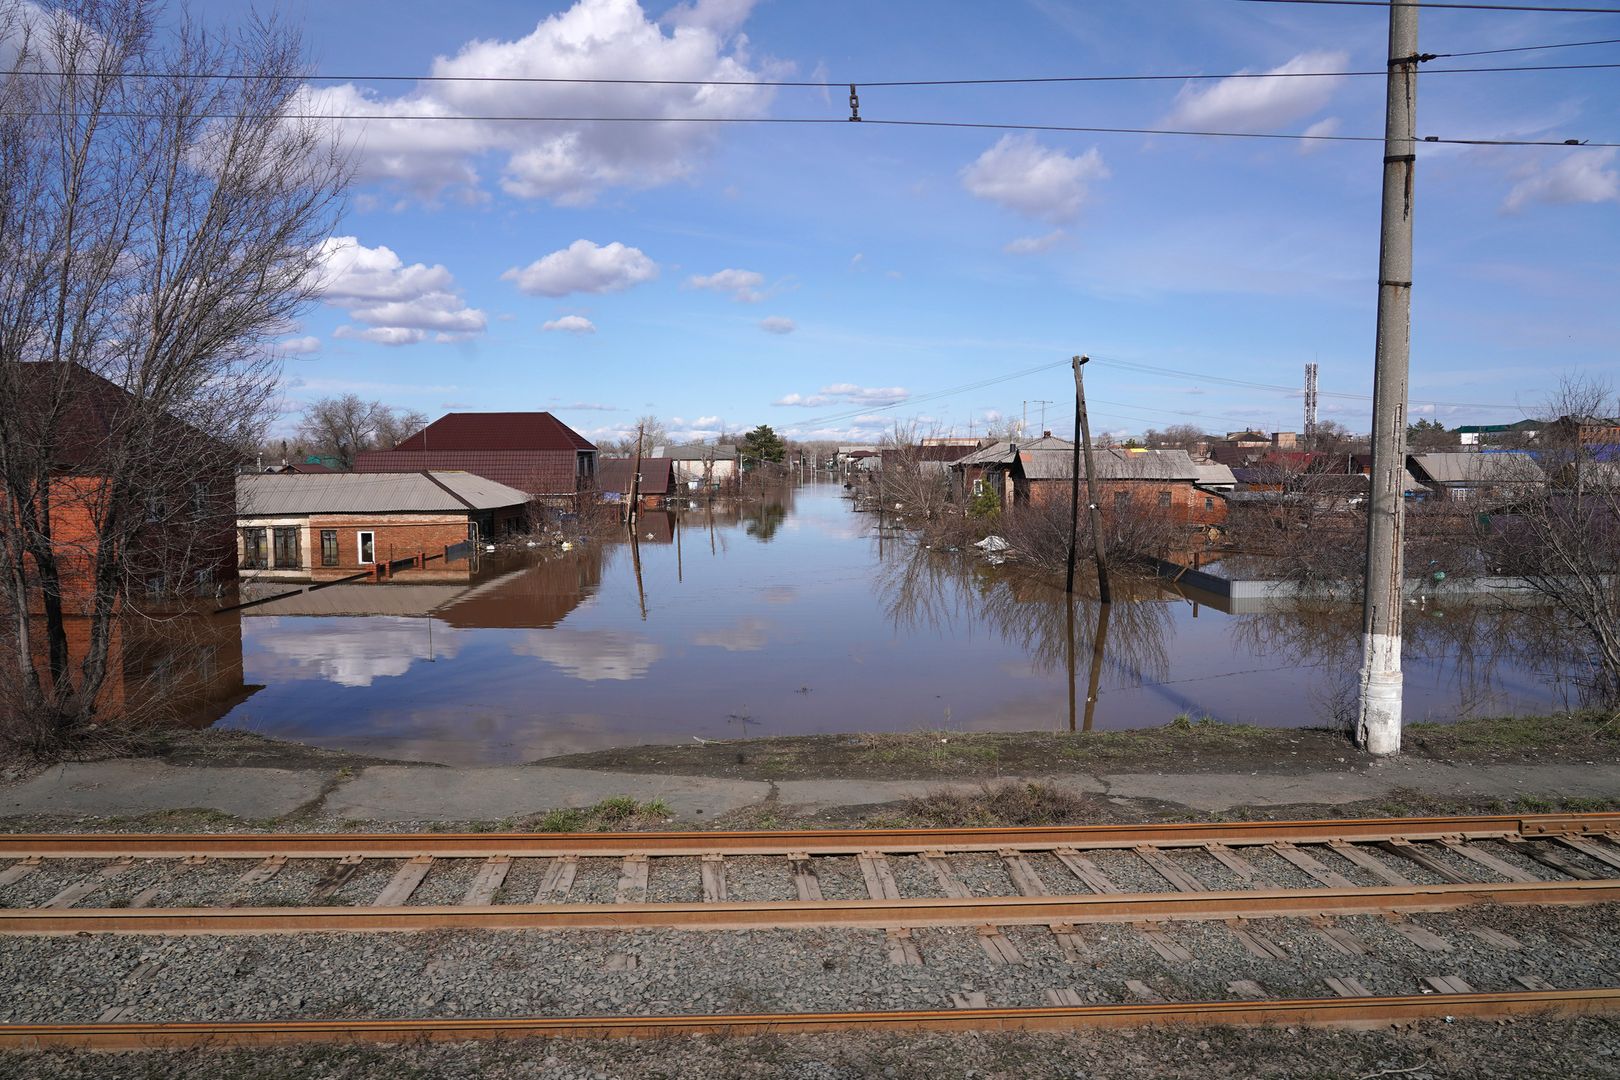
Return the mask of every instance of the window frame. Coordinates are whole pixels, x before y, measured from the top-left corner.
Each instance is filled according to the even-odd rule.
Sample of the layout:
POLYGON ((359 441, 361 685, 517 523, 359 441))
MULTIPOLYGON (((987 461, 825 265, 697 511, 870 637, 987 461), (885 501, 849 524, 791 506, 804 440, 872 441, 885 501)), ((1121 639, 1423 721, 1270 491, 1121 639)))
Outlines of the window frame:
POLYGON ((271 531, 271 557, 272 567, 277 570, 295 570, 303 568, 301 536, 302 529, 296 526, 272 526, 271 531), (290 562, 284 561, 283 556, 285 549, 283 545, 290 538, 290 562))
POLYGON ((375 530, 356 530, 358 565, 375 565, 376 561, 375 542, 376 544, 375 530), (369 544, 371 557, 367 558, 367 550, 369 544))
POLYGON ((322 567, 336 567, 340 565, 340 553, 338 541, 338 529, 320 529, 319 533, 322 567))
POLYGON ((268 529, 263 526, 241 528, 243 549, 240 568, 246 570, 263 570, 269 568, 269 544, 268 529))

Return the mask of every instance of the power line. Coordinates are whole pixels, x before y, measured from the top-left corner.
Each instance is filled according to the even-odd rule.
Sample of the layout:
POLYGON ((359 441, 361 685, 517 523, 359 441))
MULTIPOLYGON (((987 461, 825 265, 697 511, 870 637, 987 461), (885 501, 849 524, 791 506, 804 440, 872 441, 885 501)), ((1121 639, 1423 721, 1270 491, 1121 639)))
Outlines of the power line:
POLYGON ((936 391, 907 397, 893 401, 805 419, 798 422, 799 426, 840 422, 872 413, 933 401, 1060 367, 1067 367, 1070 362, 1066 360, 1042 364, 1003 375, 995 376, 936 391))
MULTIPOLYGON (((270 114, 194 113, 192 120, 228 119, 350 121, 428 121, 564 123, 720 124, 846 125, 849 118, 796 117, 588 116, 393 114, 334 114, 288 113, 270 114)), ((1128 134, 1243 139, 1383 143, 1382 137, 1330 134, 1255 132, 962 121, 861 118, 864 125, 1010 131, 1030 131, 1097 134, 1128 134)), ((1579 139, 1548 140, 1508 139, 1475 139, 1426 136, 1420 141, 1433 145, 1611 148, 1620 147, 1620 143, 1579 139)), ((17 118, 71 118, 81 114, 56 111, 6 111, 1 116, 17 118)), ((96 112, 97 117, 129 119, 166 119, 166 114, 107 110, 96 112)))
POLYGON ((1460 52, 1431 54, 1437 58, 1449 58, 1500 54, 1613 44, 1620 44, 1620 38, 1573 42, 1460 52))
MULTIPOLYGON (((1133 361, 1104 358, 1095 358, 1116 366, 1155 374, 1170 375, 1252 389, 1278 391, 1294 394, 1303 392, 1299 387, 1272 384, 1212 375, 1200 372, 1190 372, 1133 361)), ((1414 403, 1459 408, 1492 409, 1519 411, 1523 406, 1496 403, 1456 402, 1417 398, 1413 398, 1414 403)), ((1371 395, 1319 390, 1321 396, 1361 401, 1371 401, 1371 395)))
POLYGON ((1393 7, 1416 7, 1432 9, 1595 14, 1620 14, 1620 8, 1521 5, 1509 4, 1489 4, 1458 2, 1440 2, 1436 0, 1239 0, 1243 2, 1283 4, 1305 4, 1374 7, 1386 9, 1393 7))
MULTIPOLYGON (((631 86, 803 88, 833 91, 852 84, 862 89, 1162 81, 1204 81, 1268 79, 1361 77, 1388 77, 1385 69, 1328 71, 1199 73, 1158 73, 941 79, 820 81, 725 79, 664 79, 592 77, 488 75, 326 74, 316 73, 301 77, 306 82, 384 82, 631 86)), ((1582 70, 1620 67, 1620 64, 1552 64, 1424 69, 1424 74, 1456 74, 1582 70)), ((120 77, 139 79, 176 79, 206 81, 246 81, 263 79, 261 74, 234 72, 144 72, 122 72, 120 77)), ((1619 39, 1470 52, 1432 54, 1436 57, 1457 57, 1617 43, 1619 39)), ((61 77, 64 73, 49 70, 15 69, 0 70, 0 76, 61 77)))

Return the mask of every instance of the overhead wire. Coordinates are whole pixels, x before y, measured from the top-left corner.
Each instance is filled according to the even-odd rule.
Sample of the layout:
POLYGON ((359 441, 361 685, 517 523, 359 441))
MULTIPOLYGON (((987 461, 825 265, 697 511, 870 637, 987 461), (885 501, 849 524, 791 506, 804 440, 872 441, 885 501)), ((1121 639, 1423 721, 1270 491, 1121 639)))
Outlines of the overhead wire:
POLYGON ((1620 14, 1620 8, 1606 7, 1528 5, 1516 4, 1496 4, 1434 0, 1239 0, 1239 2, 1280 4, 1300 4, 1388 8, 1393 7, 1414 7, 1436 9, 1522 12, 1594 14, 1620 14))
MULTIPOLYGON (((569 76, 362 74, 314 73, 300 77, 303 82, 383 82, 563 85, 796 88, 838 91, 851 84, 862 89, 1126 82, 1195 81, 1360 77, 1388 77, 1387 69, 1290 71, 1245 71, 1222 73, 1128 73, 1120 74, 875 80, 669 79, 569 76)), ((1424 68, 1423 74, 1459 74, 1583 70, 1620 67, 1612 64, 1565 64, 1424 68)), ((176 79, 206 81, 248 81, 264 78, 259 74, 238 72, 139 72, 122 73, 122 77, 141 79, 176 79)), ((1617 43, 1620 38, 1472 52, 1428 54, 1434 57, 1457 57, 1617 43)), ((59 77, 64 73, 49 70, 12 68, 0 71, 0 76, 59 77)))

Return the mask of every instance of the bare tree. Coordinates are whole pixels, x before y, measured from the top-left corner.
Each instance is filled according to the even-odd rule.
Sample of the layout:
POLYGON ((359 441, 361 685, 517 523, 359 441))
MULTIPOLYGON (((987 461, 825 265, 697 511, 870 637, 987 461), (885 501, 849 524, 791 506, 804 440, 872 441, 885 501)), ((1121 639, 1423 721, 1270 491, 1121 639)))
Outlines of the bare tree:
POLYGON ((1144 445, 1151 448, 1177 448, 1186 450, 1190 453, 1196 453, 1207 448, 1212 438, 1195 425, 1187 424, 1176 424, 1168 427, 1162 431, 1148 429, 1143 436, 1144 445))
POLYGON ((378 401, 365 401, 352 393, 340 396, 318 399, 305 407, 298 429, 300 438, 317 453, 336 458, 344 469, 352 469, 357 453, 377 449, 390 449, 427 425, 427 417, 419 411, 394 408, 378 401))
POLYGON ((894 429, 880 444, 881 467, 877 475, 878 496, 885 509, 895 509, 909 519, 924 521, 933 519, 948 511, 951 505, 948 460, 962 452, 924 445, 924 436, 916 424, 904 425, 897 423, 894 429))
POLYGON ((1523 579, 1529 588, 1547 599, 1570 645, 1591 659, 1591 691, 1598 702, 1620 706, 1620 463, 1603 460, 1605 447, 1588 437, 1589 429, 1615 425, 1614 418, 1620 415, 1620 399, 1604 384, 1589 378, 1565 378, 1549 403, 1540 441, 1539 462, 1516 454, 1496 457, 1494 512, 1484 519, 1480 542, 1492 567, 1523 579))
POLYGON ((154 0, 82 0, 49 11, 22 0, 0 0, 0 51, 12 57, 0 79, 0 375, 0 571, 9 657, 7 735, 42 753, 58 752, 94 722, 119 614, 132 610, 133 584, 171 588, 182 574, 215 569, 197 562, 235 518, 231 477, 236 459, 261 436, 280 368, 272 342, 315 295, 318 245, 331 231, 349 167, 313 124, 288 116, 304 70, 299 37, 280 22, 255 20, 233 35, 210 32, 188 19, 161 35, 154 0), (68 619, 85 620, 76 666, 69 652, 68 619))

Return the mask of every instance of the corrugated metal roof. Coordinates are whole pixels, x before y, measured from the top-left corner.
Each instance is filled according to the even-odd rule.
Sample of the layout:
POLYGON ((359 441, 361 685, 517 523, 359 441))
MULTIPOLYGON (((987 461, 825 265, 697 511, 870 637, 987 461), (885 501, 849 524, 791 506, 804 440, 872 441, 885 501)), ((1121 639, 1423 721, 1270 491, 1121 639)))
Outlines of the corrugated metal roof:
POLYGON ((596 450, 595 446, 548 412, 455 412, 447 414, 398 444, 394 449, 402 451, 453 450, 596 450))
POLYGON ((521 491, 467 472, 438 472, 426 473, 249 474, 236 477, 237 516, 297 515, 327 513, 456 512, 493 509, 523 504, 529 497, 521 491))
POLYGON ((1196 480, 1198 484, 1214 486, 1236 484, 1236 478, 1231 468, 1227 465, 1215 462, 1208 463, 1194 463, 1194 468, 1196 472, 1196 480))
POLYGON ((738 455, 738 447, 733 444, 708 445, 698 444, 654 448, 652 456, 677 461, 705 461, 712 458, 717 461, 735 460, 738 455))
MULTIPOLYGON (((1111 480, 1194 481, 1198 473, 1186 450, 1134 450, 1110 448, 1094 451, 1098 479, 1111 480)), ((1020 450, 1019 458, 1024 477, 1033 480, 1069 479, 1073 475, 1072 466, 1073 445, 1067 443, 1064 448, 1020 450)))
POLYGON ((1523 452, 1506 452, 1502 453, 1431 453, 1412 456, 1410 461, 1434 483, 1485 483, 1527 479, 1540 476, 1540 469, 1531 455, 1523 452))
POLYGON ((952 465, 1011 464, 1016 452, 1027 450, 1072 450, 1073 442, 1052 436, 1043 436, 1039 438, 1025 440, 997 441, 955 460, 952 465))

